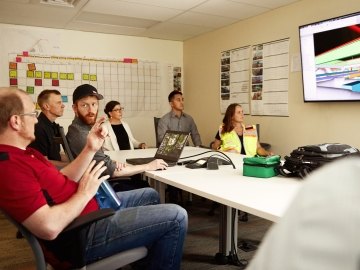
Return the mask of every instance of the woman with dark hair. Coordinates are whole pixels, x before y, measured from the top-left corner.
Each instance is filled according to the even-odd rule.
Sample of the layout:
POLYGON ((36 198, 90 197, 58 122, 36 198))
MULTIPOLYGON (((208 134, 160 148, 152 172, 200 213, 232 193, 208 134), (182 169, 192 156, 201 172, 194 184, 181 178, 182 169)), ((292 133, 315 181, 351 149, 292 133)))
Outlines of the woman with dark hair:
POLYGON ((260 143, 258 140, 258 136, 256 128, 256 125, 249 125, 245 126, 243 122, 244 120, 244 116, 243 109, 240 104, 234 103, 228 106, 225 114, 223 119, 223 123, 220 127, 215 137, 215 140, 212 144, 212 149, 230 152, 234 152, 245 155, 250 156, 260 155, 261 156, 268 156, 273 154, 270 152, 261 147, 260 143))
MULTIPOLYGON (((117 150, 132 150, 135 148, 146 148, 146 144, 138 141, 134 138, 131 131, 129 126, 126 122, 122 121, 122 113, 124 109, 118 101, 110 101, 105 105, 104 111, 108 117, 108 121, 104 123, 108 130, 108 135, 105 139, 103 146, 103 150, 108 151, 117 150)), ((149 187, 148 182, 143 180, 142 174, 137 174, 130 176, 130 180, 122 180, 117 182, 113 187, 116 191, 126 191, 140 188, 149 187)))
POLYGON ((146 144, 138 141, 133 136, 129 126, 126 122, 122 121, 122 114, 124 109, 118 101, 111 101, 106 104, 104 111, 108 117, 108 121, 104 122, 109 131, 109 135, 104 142, 103 149, 108 151, 113 150, 132 150, 135 148, 146 148, 146 144))

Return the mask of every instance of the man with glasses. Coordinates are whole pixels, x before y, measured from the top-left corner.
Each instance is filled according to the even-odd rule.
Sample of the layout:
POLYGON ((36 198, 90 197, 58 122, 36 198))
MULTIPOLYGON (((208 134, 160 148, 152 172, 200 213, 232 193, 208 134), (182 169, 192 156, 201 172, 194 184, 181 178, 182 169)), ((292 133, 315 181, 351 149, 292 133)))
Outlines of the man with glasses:
MULTIPOLYGON (((86 143, 86 138, 89 131, 96 121, 98 113, 99 101, 103 99, 102 95, 98 93, 97 89, 93 86, 88 84, 83 84, 76 88, 73 93, 73 108, 75 115, 75 117, 68 129, 67 138, 72 152, 76 157, 82 150, 86 143)), ((95 154, 94 158, 97 162, 104 161, 107 168, 106 174, 108 174, 112 177, 129 176, 144 172, 146 170, 166 169, 167 165, 165 161, 158 159, 144 165, 136 165, 132 166, 112 160, 109 156, 105 154, 102 149, 95 154)))
MULTIPOLYGON (((104 117, 93 123, 92 128, 88 130, 85 146, 77 158, 59 171, 38 151, 27 146, 35 139, 34 127, 37 122, 37 113, 34 109, 34 104, 30 96, 24 91, 12 88, 0 88, 0 170, 1 174, 0 189, 0 209, 9 215, 24 226, 39 239, 48 252, 44 252, 47 260, 54 263, 54 257, 64 259, 57 263, 62 263, 70 258, 76 244, 73 237, 58 236, 77 217, 99 210, 100 206, 95 196, 102 182, 110 177, 102 174, 106 169, 103 162, 96 164, 93 160, 94 155, 101 147, 108 132, 102 125, 104 117)), ((162 270, 179 270, 181 261, 183 244, 187 228, 187 214, 185 210, 175 205, 159 204, 159 197, 156 191, 150 188, 119 193, 121 204, 119 209, 113 215, 87 225, 83 230, 86 249, 83 256, 87 264, 132 248, 146 246, 149 250, 148 255, 145 259, 143 269, 162 270)), ((83 99, 83 103, 78 104, 80 108, 95 107, 94 103, 90 100, 83 99)), ((71 268, 66 264, 67 269, 71 268)))
POLYGON ((65 106, 62 101, 61 94, 58 90, 44 90, 38 95, 37 102, 41 110, 41 112, 38 118, 38 122, 35 126, 35 140, 29 146, 37 150, 43 154, 51 163, 60 168, 65 166, 69 161, 65 154, 60 153, 60 145, 54 141, 54 137, 60 137, 59 126, 55 121, 59 116, 60 118, 63 114, 65 106))

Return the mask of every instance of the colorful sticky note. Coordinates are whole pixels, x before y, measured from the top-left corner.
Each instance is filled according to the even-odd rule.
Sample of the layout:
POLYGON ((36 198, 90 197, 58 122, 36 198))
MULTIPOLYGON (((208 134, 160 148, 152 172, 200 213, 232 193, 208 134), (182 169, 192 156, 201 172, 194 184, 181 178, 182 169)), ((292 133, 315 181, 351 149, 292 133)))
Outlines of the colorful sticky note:
POLYGON ((89 74, 83 74, 82 77, 83 80, 89 80, 89 74))
POLYGON ((26 88, 26 92, 30 94, 34 94, 34 87, 32 86, 27 86, 26 88))
POLYGON ((15 78, 10 78, 10 86, 17 86, 18 84, 17 79, 15 78))
POLYGON ((23 51, 23 54, 21 55, 25 56, 29 56, 29 52, 27 51, 23 51))
POLYGON ((18 56, 17 58, 16 56, 16 62, 22 62, 22 58, 18 56))
POLYGON ((67 80, 74 80, 74 73, 67 73, 67 80))
POLYGON ((9 69, 16 70, 17 68, 17 63, 15 62, 10 62, 9 65, 9 69))
POLYGON ((51 72, 47 71, 45 71, 44 74, 44 79, 51 79, 51 72))
POLYGON ((34 71, 28 70, 27 69, 27 73, 26 73, 28 78, 34 78, 34 71))
POLYGON ((67 103, 68 101, 68 96, 61 96, 62 100, 63 103, 67 103))
POLYGON ((17 78, 17 70, 9 70, 9 77, 12 78, 17 78))
POLYGON ((51 78, 54 79, 58 79, 58 73, 56 72, 51 72, 51 78))
POLYGON ((28 70, 34 71, 35 69, 36 71, 36 67, 35 63, 32 63, 28 64, 28 70))
POLYGON ((62 71, 59 75, 60 80, 67 80, 67 73, 62 73, 62 71))
POLYGON ((123 61, 125 63, 132 63, 132 59, 130 58, 124 58, 123 61))
POLYGON ((35 71, 35 78, 42 78, 42 71, 35 71))
POLYGON ((52 80, 52 86, 59 86, 59 80, 52 80))
POLYGON ((35 79, 35 86, 42 86, 42 79, 35 79))
POLYGON ((90 81, 97 81, 97 75, 95 74, 90 74, 90 81))

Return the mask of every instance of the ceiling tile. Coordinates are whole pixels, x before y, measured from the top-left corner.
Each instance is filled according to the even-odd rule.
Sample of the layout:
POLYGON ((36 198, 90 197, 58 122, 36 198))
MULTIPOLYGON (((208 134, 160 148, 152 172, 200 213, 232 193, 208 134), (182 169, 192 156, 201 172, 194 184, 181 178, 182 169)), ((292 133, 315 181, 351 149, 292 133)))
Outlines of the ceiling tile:
POLYGON ((181 13, 183 11, 174 9, 159 7, 150 6, 146 6, 139 4, 135 3, 123 2, 115 0, 109 0, 105 1, 101 0, 90 0, 86 6, 84 7, 84 11, 98 13, 117 15, 124 16, 154 20, 163 21, 168 19, 181 13))
POLYGON ((256 6, 270 8, 272 9, 287 5, 297 1, 299 0, 231 0, 235 2, 243 3, 256 6))
POLYGON ((94 23, 80 22, 73 22, 68 25, 67 28, 73 30, 78 30, 90 32, 106 33, 111 34, 128 35, 133 36, 137 36, 142 34, 147 29, 143 28, 129 27, 110 25, 98 24, 94 23))
POLYGON ((269 10, 268 8, 259 7, 241 3, 235 2, 228 0, 210 0, 206 2, 206 3, 195 8, 192 10, 201 13, 215 15, 232 18, 236 18, 241 20, 255 15, 260 14, 269 10))
POLYGON ((109 15, 95 13, 89 12, 83 12, 73 21, 78 22, 84 22, 102 24, 112 25, 116 26, 134 27, 147 28, 157 23, 159 23, 159 21, 150 20, 134 18, 121 16, 109 15))
POLYGON ((146 0, 123 0, 124 2, 135 3, 160 7, 164 7, 169 8, 183 10, 187 10, 207 1, 201 0, 180 0, 182 1, 176 0, 150 0, 152 1, 146 0))
POLYGON ((169 22, 176 23, 189 24, 191 25, 204 26, 212 28, 217 28, 225 26, 236 22, 237 20, 238 19, 231 18, 227 18, 219 16, 204 14, 199 13, 190 11, 182 14, 174 18, 169 20, 169 22))
POLYGON ((160 23, 150 28, 147 32, 150 33, 162 33, 166 32, 170 33, 172 32, 182 34, 196 35, 212 30, 211 28, 207 27, 188 25, 181 24, 166 22, 168 23, 160 23))
POLYGON ((142 35, 140 36, 156 39, 168 40, 177 41, 184 41, 194 36, 192 35, 185 34, 179 33, 148 33, 146 32, 142 35))
POLYGON ((72 18, 76 14, 75 10, 64 8, 41 6, 29 4, 8 3, 7 5, 1 4, 0 9, 0 22, 6 23, 35 26, 38 26, 54 28, 63 28, 72 18))

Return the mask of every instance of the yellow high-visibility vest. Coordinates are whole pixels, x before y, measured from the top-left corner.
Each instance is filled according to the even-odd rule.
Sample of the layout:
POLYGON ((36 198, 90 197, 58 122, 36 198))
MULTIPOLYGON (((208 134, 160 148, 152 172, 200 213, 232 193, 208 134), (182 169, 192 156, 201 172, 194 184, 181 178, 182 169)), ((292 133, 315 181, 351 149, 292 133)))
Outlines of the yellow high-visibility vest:
MULTIPOLYGON (((221 141, 220 150, 223 151, 241 153, 242 146, 241 143, 240 139, 236 132, 237 131, 232 130, 231 132, 221 133, 222 129, 222 126, 220 126, 219 131, 219 133, 221 141)), ((257 134, 256 125, 246 126, 246 128, 243 124, 243 142, 245 150, 246 156, 255 156, 257 153, 257 145, 258 141, 257 134)))

